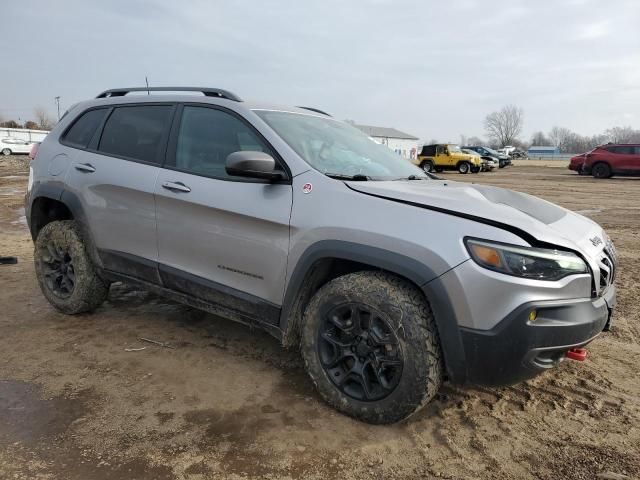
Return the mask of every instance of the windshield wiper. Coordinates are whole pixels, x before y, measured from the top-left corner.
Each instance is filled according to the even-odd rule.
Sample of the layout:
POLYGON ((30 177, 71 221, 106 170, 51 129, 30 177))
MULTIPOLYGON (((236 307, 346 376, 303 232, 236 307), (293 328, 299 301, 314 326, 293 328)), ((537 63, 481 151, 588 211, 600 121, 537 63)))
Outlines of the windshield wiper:
POLYGON ((371 179, 367 176, 362 174, 349 175, 337 173, 325 173, 325 175, 331 178, 343 180, 358 181, 367 181, 371 179))
POLYGON ((399 177, 394 179, 392 179, 397 181, 404 180, 411 180, 409 181, 416 180, 427 180, 431 178, 428 173, 424 175, 426 176, 418 176, 413 174, 406 177, 399 177))

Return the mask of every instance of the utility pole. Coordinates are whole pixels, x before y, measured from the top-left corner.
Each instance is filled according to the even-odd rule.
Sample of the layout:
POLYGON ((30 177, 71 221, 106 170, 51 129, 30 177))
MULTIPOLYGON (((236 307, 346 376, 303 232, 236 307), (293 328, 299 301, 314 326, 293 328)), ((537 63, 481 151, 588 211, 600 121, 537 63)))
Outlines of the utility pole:
POLYGON ((57 114, 58 122, 60 119, 60 96, 55 96, 54 99, 57 105, 57 114))

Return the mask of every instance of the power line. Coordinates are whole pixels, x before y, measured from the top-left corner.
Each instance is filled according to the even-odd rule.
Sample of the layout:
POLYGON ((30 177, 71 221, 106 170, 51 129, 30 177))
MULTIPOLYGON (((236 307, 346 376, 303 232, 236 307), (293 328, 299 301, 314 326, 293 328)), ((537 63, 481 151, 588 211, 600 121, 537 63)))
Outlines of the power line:
POLYGON ((57 114, 58 122, 60 119, 60 96, 55 96, 54 99, 57 105, 57 114))

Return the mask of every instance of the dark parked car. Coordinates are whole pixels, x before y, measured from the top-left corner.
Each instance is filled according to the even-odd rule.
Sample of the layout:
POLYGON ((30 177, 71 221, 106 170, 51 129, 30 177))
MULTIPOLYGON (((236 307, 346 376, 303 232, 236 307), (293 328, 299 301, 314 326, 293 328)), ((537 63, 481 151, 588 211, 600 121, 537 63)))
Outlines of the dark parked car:
POLYGON ((490 148, 482 146, 464 146, 461 148, 472 150, 480 154, 483 159, 492 159, 498 162, 499 168, 503 168, 506 166, 511 165, 511 160, 508 155, 504 155, 490 148))

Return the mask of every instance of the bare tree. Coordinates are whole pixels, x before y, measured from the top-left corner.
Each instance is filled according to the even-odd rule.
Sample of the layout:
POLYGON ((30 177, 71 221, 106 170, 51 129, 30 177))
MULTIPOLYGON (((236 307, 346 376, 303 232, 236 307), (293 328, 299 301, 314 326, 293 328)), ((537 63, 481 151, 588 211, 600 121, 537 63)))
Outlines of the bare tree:
POLYGON ((626 126, 628 127, 614 127, 606 130, 604 133, 612 143, 635 143, 640 141, 640 131, 632 129, 633 128, 626 126))
POLYGON ((486 142, 484 141, 480 138, 476 136, 472 136, 467 139, 468 145, 473 146, 484 146, 486 142))
POLYGON ((535 133, 534 134, 531 141, 532 145, 539 146, 546 146, 551 144, 551 140, 541 131, 539 131, 535 133))
POLYGON ((515 141, 522 131, 524 120, 524 113, 522 109, 514 105, 507 105, 500 110, 489 114, 485 119, 484 124, 488 137, 501 146, 509 145, 515 141))
POLYGON ((14 120, 8 120, 0 123, 0 127, 7 128, 21 128, 21 125, 17 122, 14 120))
POLYGON ((555 126, 549 131, 549 138, 552 144, 553 145, 560 148, 561 151, 563 151, 567 143, 571 138, 574 134, 567 128, 555 126))
POLYGON ((36 116, 36 121, 40 129, 45 130, 49 130, 53 127, 54 123, 53 119, 44 108, 38 107, 34 110, 35 118, 36 116))

